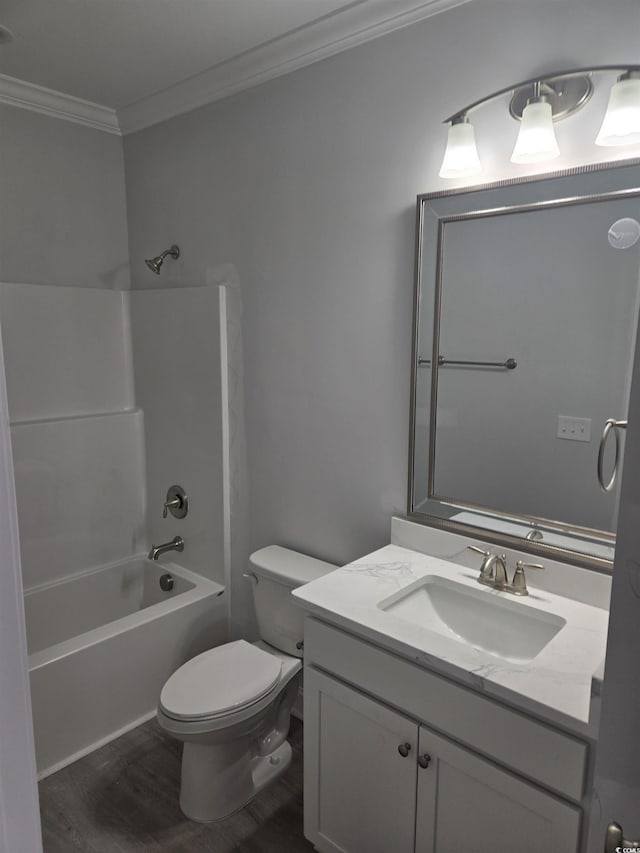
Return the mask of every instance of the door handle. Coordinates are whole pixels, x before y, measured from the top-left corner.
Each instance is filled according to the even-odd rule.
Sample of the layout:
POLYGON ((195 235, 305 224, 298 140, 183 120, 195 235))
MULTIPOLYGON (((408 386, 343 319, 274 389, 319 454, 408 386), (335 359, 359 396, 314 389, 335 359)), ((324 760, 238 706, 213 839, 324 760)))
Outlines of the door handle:
POLYGON ((640 841, 631 842, 624 839, 622 827, 613 821, 607 828, 605 838, 605 842, 604 853, 630 853, 630 851, 640 851, 640 841))

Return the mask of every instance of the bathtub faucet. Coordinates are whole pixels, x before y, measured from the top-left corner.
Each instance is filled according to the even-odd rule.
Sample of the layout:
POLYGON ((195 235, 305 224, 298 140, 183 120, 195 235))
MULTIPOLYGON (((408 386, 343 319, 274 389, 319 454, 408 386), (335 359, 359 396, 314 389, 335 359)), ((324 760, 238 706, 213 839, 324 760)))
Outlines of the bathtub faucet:
POLYGON ((180 552, 184 551, 184 540, 179 536, 175 536, 170 542, 159 545, 152 545, 151 549, 147 557, 151 560, 157 561, 160 556, 166 552, 174 550, 180 552))

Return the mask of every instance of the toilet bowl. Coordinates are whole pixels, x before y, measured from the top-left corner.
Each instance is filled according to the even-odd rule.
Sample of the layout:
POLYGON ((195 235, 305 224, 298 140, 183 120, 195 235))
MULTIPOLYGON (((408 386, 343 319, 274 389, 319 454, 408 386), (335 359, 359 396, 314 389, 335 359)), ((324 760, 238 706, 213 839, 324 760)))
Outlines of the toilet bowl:
POLYGON ((332 570, 335 566, 277 546, 268 546, 250 557, 254 599, 262 640, 253 643, 237 640, 204 652, 183 665, 168 679, 161 692, 157 715, 160 726, 168 733, 183 742, 180 806, 185 815, 194 821, 209 822, 226 817, 241 808, 286 770, 291 760, 291 748, 286 739, 289 729, 291 711, 297 697, 301 675, 302 615, 291 599, 291 590, 332 570))

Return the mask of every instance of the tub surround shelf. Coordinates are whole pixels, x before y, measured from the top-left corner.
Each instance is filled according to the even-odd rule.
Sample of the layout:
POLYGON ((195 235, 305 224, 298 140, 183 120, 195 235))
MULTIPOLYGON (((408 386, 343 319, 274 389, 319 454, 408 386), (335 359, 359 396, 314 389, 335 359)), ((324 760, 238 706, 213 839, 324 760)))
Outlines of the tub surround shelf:
POLYGON ((532 659, 524 660, 510 653, 508 636, 498 653, 490 653, 458 638, 431 630, 427 624, 418 624, 379 606, 412 585, 419 587, 421 579, 433 576, 455 584, 462 593, 484 596, 487 602, 512 597, 477 584, 478 571, 396 545, 388 545, 292 593, 306 610, 401 656, 538 718, 578 735, 595 738, 598 713, 592 707, 593 679, 605 655, 608 618, 606 610, 535 588, 533 579, 529 579, 530 596, 513 602, 524 616, 539 616, 542 610, 547 619, 565 623, 532 659))

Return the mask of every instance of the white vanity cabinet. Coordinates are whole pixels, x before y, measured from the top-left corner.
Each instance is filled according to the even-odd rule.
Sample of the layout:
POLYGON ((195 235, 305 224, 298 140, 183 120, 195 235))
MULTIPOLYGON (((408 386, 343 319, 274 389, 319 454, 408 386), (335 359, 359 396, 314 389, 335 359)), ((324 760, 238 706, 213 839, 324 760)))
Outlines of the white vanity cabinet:
POLYGON ((579 810, 482 758, 421 726, 419 738, 415 853, 461 853, 467 849, 476 853, 555 853, 575 853, 578 845, 580 822, 579 810))
POLYGON ((321 852, 340 853, 413 853, 415 836, 416 772, 417 724, 402 715, 323 674, 310 668, 305 674, 305 768, 318 767, 312 778, 305 777, 305 834, 321 852), (404 758, 399 751, 399 746, 408 754, 404 758))
POLYGON ((581 810, 579 806, 586 767, 586 744, 477 695, 484 708, 470 701, 475 694, 357 638, 314 619, 307 619, 305 633, 304 717, 305 721, 305 834, 320 853, 514 853, 577 853, 580 836, 581 810), (461 702, 479 733, 495 725, 499 728, 473 750, 475 738, 458 725, 461 702), (508 750, 521 743, 507 769, 487 753, 487 746, 502 736, 508 750), (550 762, 544 786, 521 774, 540 778, 542 766, 529 759, 539 753, 550 762), (497 713, 498 708, 514 716, 511 724, 497 713), (441 707, 451 707, 448 719, 442 716, 441 707), (454 692, 438 696, 443 685, 454 692))

